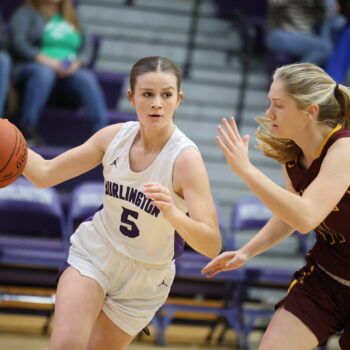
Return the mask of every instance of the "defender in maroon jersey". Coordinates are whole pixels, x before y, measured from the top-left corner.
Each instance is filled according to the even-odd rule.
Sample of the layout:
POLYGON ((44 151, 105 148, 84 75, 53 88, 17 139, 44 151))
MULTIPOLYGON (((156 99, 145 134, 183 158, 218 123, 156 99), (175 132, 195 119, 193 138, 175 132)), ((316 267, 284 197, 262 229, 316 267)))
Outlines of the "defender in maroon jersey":
POLYGON ((277 244, 296 230, 305 234, 315 230, 317 234, 316 244, 307 255, 307 265, 296 273, 289 289, 287 296, 276 305, 276 311, 262 339, 259 350, 308 350, 325 343, 330 336, 337 332, 343 332, 339 342, 342 350, 350 350, 350 156, 350 90, 346 87, 338 84, 320 68, 312 64, 300 63, 280 67, 275 72, 268 96, 270 105, 264 118, 258 118, 260 126, 257 132, 259 147, 265 154, 281 163, 286 182, 286 189, 282 188, 269 179, 250 163, 248 155, 249 136, 241 137, 232 116, 228 122, 225 118, 218 128, 220 136, 217 141, 232 171, 243 179, 246 184, 274 214, 264 227, 245 245, 236 251, 224 252, 203 268, 202 273, 210 277, 222 271, 240 268, 251 258, 263 252, 277 244))

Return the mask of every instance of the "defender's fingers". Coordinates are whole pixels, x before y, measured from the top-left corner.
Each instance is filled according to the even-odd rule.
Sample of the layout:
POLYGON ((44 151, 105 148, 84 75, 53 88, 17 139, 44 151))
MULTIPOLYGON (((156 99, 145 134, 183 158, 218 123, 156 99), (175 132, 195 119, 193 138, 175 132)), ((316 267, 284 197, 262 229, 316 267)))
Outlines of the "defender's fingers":
POLYGON ((221 268, 217 268, 219 269, 216 269, 210 272, 205 276, 209 278, 210 278, 216 275, 221 272, 225 271, 225 269, 221 268))
POLYGON ((218 265, 216 261, 211 261, 211 262, 206 265, 206 266, 201 269, 201 273, 204 274, 205 274, 215 269, 218 265))
POLYGON ((224 266, 226 263, 227 257, 226 259, 225 253, 224 255, 220 255, 215 258, 206 265, 201 271, 205 272, 204 273, 215 268, 217 268, 221 266, 224 266))
POLYGON ((238 129, 237 125, 233 116, 231 116, 229 120, 231 128, 236 138, 241 139, 241 136, 238 129))
POLYGON ((217 136, 216 139, 216 141, 218 145, 224 154, 226 156, 230 156, 231 154, 230 150, 227 147, 224 143, 220 138, 220 137, 217 136))
POLYGON ((234 130, 228 121, 227 121, 226 118, 222 119, 223 126, 224 126, 227 133, 232 142, 236 142, 237 140, 237 136, 234 131, 234 130))
POLYGON ((230 139, 226 132, 220 124, 217 128, 218 131, 223 141, 228 148, 231 149, 234 147, 234 140, 230 139))

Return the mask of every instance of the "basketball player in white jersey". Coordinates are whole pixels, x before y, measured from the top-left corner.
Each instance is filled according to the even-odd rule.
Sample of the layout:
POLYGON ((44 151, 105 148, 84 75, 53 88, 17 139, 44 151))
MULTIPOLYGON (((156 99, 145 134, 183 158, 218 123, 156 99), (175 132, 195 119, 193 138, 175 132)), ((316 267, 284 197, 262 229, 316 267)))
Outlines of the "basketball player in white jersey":
POLYGON ((27 164, 24 174, 32 183, 39 187, 53 186, 88 171, 102 163, 105 189, 102 208, 93 216, 92 220, 83 222, 72 236, 67 267, 60 277, 57 289, 55 317, 53 331, 47 350, 71 349, 80 350, 121 350, 126 348, 136 334, 146 327, 167 297, 175 274, 174 259, 180 255, 184 240, 195 250, 211 258, 217 256, 221 248, 221 241, 215 209, 204 164, 196 145, 175 126, 173 116, 183 97, 180 87, 180 73, 174 63, 164 57, 149 57, 139 60, 133 67, 130 74, 129 100, 136 110, 138 121, 112 125, 100 130, 82 145, 66 152, 51 160, 47 160, 30 150, 27 164))

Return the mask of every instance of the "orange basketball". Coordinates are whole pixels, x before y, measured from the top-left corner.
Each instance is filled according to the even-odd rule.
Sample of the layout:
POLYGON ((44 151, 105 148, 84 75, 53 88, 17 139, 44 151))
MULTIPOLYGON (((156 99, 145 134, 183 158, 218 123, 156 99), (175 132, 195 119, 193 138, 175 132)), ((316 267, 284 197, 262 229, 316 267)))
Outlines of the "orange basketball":
POLYGON ((17 127, 6 119, 0 119, 0 187, 5 187, 14 182, 22 173, 25 167, 27 160, 27 144, 25 139, 22 134, 17 127))

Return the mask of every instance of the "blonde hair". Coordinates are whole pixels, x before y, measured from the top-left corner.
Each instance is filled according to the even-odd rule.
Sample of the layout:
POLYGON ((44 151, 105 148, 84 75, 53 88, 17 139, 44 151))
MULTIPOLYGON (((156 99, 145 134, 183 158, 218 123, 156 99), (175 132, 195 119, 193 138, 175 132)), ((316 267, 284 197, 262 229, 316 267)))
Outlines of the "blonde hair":
MULTIPOLYGON (((78 31, 82 30, 81 29, 80 25, 75 12, 74 7, 71 1, 72 0, 63 0, 58 4, 59 8, 59 12, 65 20, 71 24, 78 31)), ((33 9, 42 14, 42 6, 43 0, 27 0, 26 5, 33 8, 33 9)))
MULTIPOLYGON (((324 70, 314 64, 306 63, 298 63, 283 66, 277 69, 273 76, 273 81, 282 80, 287 93, 296 103, 297 107, 302 111, 312 104, 317 104, 319 107, 318 122, 333 128, 339 123, 348 130, 350 129, 350 92, 347 87, 336 83, 324 70)), ((301 150, 292 140, 284 139, 279 139, 273 136, 271 131, 269 119, 265 117, 258 117, 259 128, 256 133, 258 141, 258 147, 265 155, 283 163, 296 159, 301 150)))

